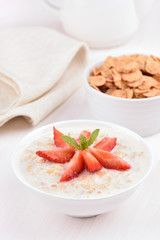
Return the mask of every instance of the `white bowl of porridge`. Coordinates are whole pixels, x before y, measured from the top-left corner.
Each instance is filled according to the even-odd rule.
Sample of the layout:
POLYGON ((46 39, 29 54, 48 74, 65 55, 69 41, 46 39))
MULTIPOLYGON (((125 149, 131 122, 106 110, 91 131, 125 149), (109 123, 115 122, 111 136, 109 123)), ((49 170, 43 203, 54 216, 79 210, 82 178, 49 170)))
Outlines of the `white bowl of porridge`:
POLYGON ((12 160, 13 167, 15 174, 20 181, 37 195, 38 199, 44 201, 53 209, 58 210, 65 214, 76 217, 89 217, 104 213, 118 207, 128 199, 136 189, 147 177, 151 169, 151 154, 145 142, 140 136, 128 129, 111 123, 92 120, 71 120, 69 121, 57 122, 40 128, 33 131, 23 138, 17 147, 13 155, 12 160), (82 141, 78 139, 82 132, 93 133, 94 129, 98 129, 99 133, 94 142, 90 141, 92 133, 88 138, 84 135, 87 140, 87 147, 80 150, 70 146, 65 147, 58 145, 53 128, 58 132, 76 139, 78 146, 82 146, 82 141), (44 157, 44 152, 48 154, 58 152, 66 152, 70 155, 68 159, 58 158, 62 163, 58 162, 54 155, 54 159, 44 157), (79 154, 79 159, 82 164, 80 169, 79 162, 75 163, 73 159, 79 154), (69 166, 72 168, 70 178, 66 178, 69 166), (104 144, 105 139, 109 140, 109 145, 104 144), (98 168, 93 168, 93 165, 96 161, 98 168), (103 160, 99 154, 103 155, 103 160), (89 165, 87 163, 89 156, 89 165))

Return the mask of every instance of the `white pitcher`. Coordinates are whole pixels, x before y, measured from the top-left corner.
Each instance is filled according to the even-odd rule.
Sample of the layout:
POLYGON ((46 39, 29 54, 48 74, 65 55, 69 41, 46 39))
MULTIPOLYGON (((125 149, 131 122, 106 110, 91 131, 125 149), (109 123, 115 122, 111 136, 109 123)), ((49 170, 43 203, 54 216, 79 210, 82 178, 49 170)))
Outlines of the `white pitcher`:
MULTIPOLYGON (((62 5, 58 6, 55 2, 55 0, 44 0, 54 10, 58 12, 65 30, 69 35, 75 38, 86 42, 92 47, 104 48, 105 47, 110 47, 121 44, 126 41, 134 34, 138 27, 140 18, 147 13, 154 0, 64 0, 62 5)), ((58 2, 62 3, 60 0, 58 2)))

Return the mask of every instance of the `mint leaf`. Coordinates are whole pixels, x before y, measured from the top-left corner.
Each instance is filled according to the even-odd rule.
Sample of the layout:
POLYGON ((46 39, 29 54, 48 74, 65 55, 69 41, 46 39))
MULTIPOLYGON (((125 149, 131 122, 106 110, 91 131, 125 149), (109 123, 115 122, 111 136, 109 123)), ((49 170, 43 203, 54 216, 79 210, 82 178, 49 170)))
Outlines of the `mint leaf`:
POLYGON ((91 134, 90 139, 88 141, 88 147, 93 144, 93 143, 96 139, 99 133, 100 129, 98 129, 94 130, 91 134))
POLYGON ((88 144, 87 140, 85 136, 81 135, 80 137, 81 149, 84 150, 87 148, 88 148, 88 144))
POLYGON ((61 136, 60 138, 62 139, 70 145, 78 149, 79 150, 81 150, 81 146, 79 145, 78 144, 76 140, 75 139, 68 136, 61 136))

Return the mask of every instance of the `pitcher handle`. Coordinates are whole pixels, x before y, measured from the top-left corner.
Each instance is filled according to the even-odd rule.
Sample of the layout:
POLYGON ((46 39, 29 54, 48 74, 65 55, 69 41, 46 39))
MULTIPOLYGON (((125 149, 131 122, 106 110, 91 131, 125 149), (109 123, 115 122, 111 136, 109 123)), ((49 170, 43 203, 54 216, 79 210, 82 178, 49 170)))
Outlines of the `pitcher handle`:
POLYGON ((55 2, 53 1, 55 0, 44 0, 45 4, 50 8, 50 10, 54 11, 55 14, 59 17, 60 10, 61 10, 63 5, 63 1, 62 0, 61 4, 59 4, 55 2))

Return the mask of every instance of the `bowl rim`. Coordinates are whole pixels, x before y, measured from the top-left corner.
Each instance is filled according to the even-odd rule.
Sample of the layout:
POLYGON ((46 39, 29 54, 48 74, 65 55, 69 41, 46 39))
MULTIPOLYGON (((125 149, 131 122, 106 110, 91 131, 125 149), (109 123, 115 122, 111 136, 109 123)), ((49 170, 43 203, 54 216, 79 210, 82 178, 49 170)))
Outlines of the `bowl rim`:
POLYGON ((139 135, 133 131, 125 127, 112 123, 104 121, 85 119, 76 119, 74 120, 70 120, 55 122, 43 126, 35 129, 23 137, 17 145, 13 153, 12 154, 11 160, 12 164, 12 168, 15 175, 20 181, 22 183, 26 186, 30 188, 30 189, 42 194, 47 197, 51 197, 57 199, 65 200, 84 201, 89 201, 87 202, 94 201, 98 201, 102 200, 109 199, 120 196, 132 190, 133 190, 139 185, 147 178, 151 171, 153 163, 153 157, 151 152, 148 146, 143 138, 139 135), (85 198, 78 198, 67 196, 58 196, 55 194, 45 192, 32 185, 28 182, 27 182, 18 169, 18 164, 19 160, 17 160, 16 156, 18 151, 20 151, 19 149, 23 143, 27 141, 27 139, 39 132, 42 132, 47 129, 52 129, 54 125, 60 125, 73 123, 89 123, 91 122, 94 124, 100 124, 105 125, 109 127, 113 127, 118 129, 116 130, 124 131, 128 134, 131 134, 130 137, 134 137, 140 140, 143 145, 147 151, 148 153, 149 165, 147 170, 142 178, 137 182, 128 188, 125 189, 117 193, 112 194, 108 196, 89 198, 83 197, 85 198))
MULTIPOLYGON (((94 66, 98 66, 102 64, 105 60, 108 57, 112 55, 107 55, 106 57, 102 57, 93 62, 86 67, 84 73, 84 83, 87 88, 94 93, 96 93, 100 96, 106 98, 108 98, 115 101, 128 102, 126 103, 141 102, 150 102, 154 100, 160 99, 160 96, 151 97, 147 98, 138 98, 140 99, 134 98, 129 99, 127 98, 122 98, 108 95, 103 93, 104 92, 98 91, 92 87, 90 85, 88 82, 88 78, 90 75, 91 71, 92 71, 94 66)), ((138 53, 132 53, 124 52, 123 54, 117 53, 119 54, 112 54, 113 57, 118 57, 124 55, 130 55, 137 54, 144 55, 148 56, 152 54, 138 53)))

